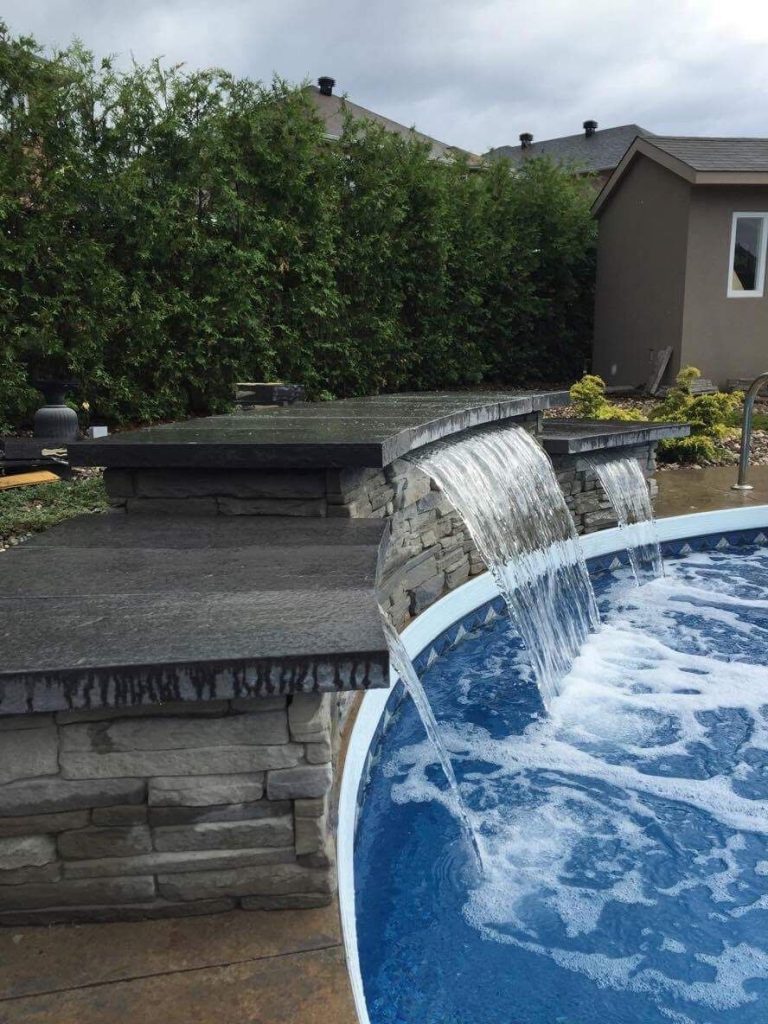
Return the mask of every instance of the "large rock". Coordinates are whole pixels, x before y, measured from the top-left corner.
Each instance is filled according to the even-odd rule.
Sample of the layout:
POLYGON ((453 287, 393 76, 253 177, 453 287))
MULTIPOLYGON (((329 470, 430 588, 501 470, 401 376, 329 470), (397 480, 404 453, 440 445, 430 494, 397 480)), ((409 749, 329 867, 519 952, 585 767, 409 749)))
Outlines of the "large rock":
POLYGON ((417 615, 433 604, 442 594, 444 589, 444 574, 441 573, 413 588, 410 611, 413 615, 417 615))
POLYGON ((152 877, 138 877, 124 878, 100 878, 84 880, 63 880, 56 882, 23 884, 5 887, 2 893, 1 905, 3 911, 76 906, 109 905, 144 902, 152 899, 155 895, 155 885, 152 877))
POLYGON ((258 499, 232 498, 223 497, 218 499, 218 505, 219 513, 225 515, 239 515, 256 516, 263 515, 276 516, 325 517, 327 509, 327 501, 323 498, 293 499, 289 498, 279 499, 262 498, 258 499))
POLYGON ((217 718, 162 717, 155 719, 128 719, 62 727, 61 733, 61 749, 63 753, 80 752, 113 753, 139 751, 183 750, 201 747, 250 745, 276 745, 288 742, 288 727, 285 712, 279 710, 257 714, 243 714, 217 718))
MULTIPOLYGON (((319 498, 325 496, 325 474, 323 470, 307 471, 283 471, 162 469, 158 470, 142 470, 137 473, 135 482, 136 494, 146 497, 172 498, 201 497, 213 495, 246 498, 319 498)), ((131 493, 125 493, 118 496, 129 497, 131 493)))
POLYGON ((30 815, 0 818, 0 837, 27 836, 38 834, 53 834, 71 829, 85 828, 89 821, 89 813, 86 809, 82 811, 68 811, 55 814, 30 815))
POLYGON ((155 826, 184 825, 209 822, 243 821, 279 817, 290 814, 292 810, 292 801, 272 801, 262 799, 254 802, 200 807, 174 807, 158 806, 149 808, 149 824, 155 826))
POLYGON ((0 743, 0 786, 18 780, 54 774, 58 771, 58 738, 55 726, 49 725, 43 728, 32 728, 15 730, 9 729, 3 731, 0 743))
POLYGON ((103 827, 112 826, 124 827, 145 824, 147 820, 147 807, 140 805, 118 805, 104 808, 94 808, 92 812, 92 824, 103 827))
POLYGON ((5 871, 0 871, 0 909, 3 904, 2 887, 34 882, 48 882, 57 881, 61 876, 61 866, 59 862, 53 861, 41 866, 31 866, 5 871))
POLYGON ((267 777, 267 795, 270 800, 323 797, 330 787, 332 775, 330 765, 308 765, 284 770, 270 771, 267 777))
POLYGON ((264 773, 249 774, 198 776, 187 778, 152 778, 149 783, 149 804, 155 806, 183 806, 187 807, 231 804, 251 802, 261 799, 264 789, 264 773))
POLYGON ((320 742, 309 743, 305 745, 305 756, 307 761, 311 764, 322 764, 330 762, 332 758, 332 749, 330 736, 326 735, 320 742))
POLYGON ((331 704, 331 698, 329 694, 294 694, 288 709, 288 721, 291 737, 294 741, 306 743, 322 742, 327 736, 330 730, 331 718, 330 710, 331 704))
POLYGON ((127 858, 116 857, 66 862, 62 865, 65 878, 123 877, 131 875, 222 870, 256 866, 290 863, 295 859, 293 845, 282 848, 272 847, 260 849, 188 851, 184 852, 154 852, 127 858))
POLYGON ((56 858, 56 844, 49 836, 29 836, 0 839, 0 878, 3 872, 33 866, 38 867, 49 863, 56 858))
POLYGON ((307 868, 292 864, 245 868, 239 870, 196 872, 158 875, 158 884, 161 895, 167 899, 196 900, 226 895, 247 896, 254 895, 275 896, 299 893, 331 894, 332 890, 332 881, 327 871, 307 868))
POLYGON ((297 815, 295 819, 295 848, 297 856, 315 853, 322 849, 325 840, 326 830, 326 821, 324 817, 301 817, 297 815))
POLYGON ((119 753, 62 753, 60 757, 62 774, 67 779, 103 779, 135 776, 140 773, 152 776, 247 773, 297 765, 303 748, 295 744, 284 744, 279 746, 256 746, 210 747, 188 750, 138 751, 119 753))
POLYGON ((287 696, 258 696, 249 698, 234 698, 229 701, 230 705, 233 711, 237 712, 260 713, 267 711, 272 711, 286 708, 287 700, 287 696))
POLYGON ((146 825, 122 828, 118 827, 90 828, 61 834, 58 839, 58 849, 61 856, 66 859, 90 859, 106 857, 125 857, 152 851, 152 841, 149 829, 146 825))
POLYGON ((0 787, 0 816, 38 815, 117 804, 138 804, 144 801, 146 785, 143 779, 133 778, 78 781, 55 778, 50 778, 16 783, 0 787))
POLYGON ((293 844, 293 822, 290 816, 279 818, 265 818, 252 821, 201 823, 188 826, 158 827, 154 829, 154 842, 156 850, 166 852, 202 850, 218 850, 265 847, 284 847, 293 844))
POLYGON ((171 701, 114 708, 105 707, 55 713, 56 720, 60 725, 64 725, 130 718, 164 717, 171 716, 196 716, 211 717, 222 716, 229 711, 230 702, 224 699, 208 701, 171 701))
POLYGON ((246 910, 272 910, 309 909, 327 906, 331 901, 331 894, 309 893, 300 893, 278 896, 247 896, 242 898, 241 903, 242 908, 246 910))

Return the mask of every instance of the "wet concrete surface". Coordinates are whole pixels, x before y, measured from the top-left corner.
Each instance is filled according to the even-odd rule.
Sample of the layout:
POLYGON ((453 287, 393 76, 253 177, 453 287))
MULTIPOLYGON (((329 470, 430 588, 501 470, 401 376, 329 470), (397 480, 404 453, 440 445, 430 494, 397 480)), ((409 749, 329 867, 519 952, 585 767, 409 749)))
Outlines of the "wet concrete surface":
POLYGON ((357 1024, 347 975, 336 903, 327 908, 303 911, 259 912, 237 911, 225 914, 185 919, 72 926, 0 929, 0 1024, 210 1024, 357 1024))
POLYGON ((732 466, 695 469, 678 469, 658 472, 659 494, 654 506, 657 518, 723 509, 746 507, 768 503, 768 466, 761 465, 750 467, 749 482, 755 486, 752 491, 735 491, 731 489, 737 478, 737 466, 732 466))

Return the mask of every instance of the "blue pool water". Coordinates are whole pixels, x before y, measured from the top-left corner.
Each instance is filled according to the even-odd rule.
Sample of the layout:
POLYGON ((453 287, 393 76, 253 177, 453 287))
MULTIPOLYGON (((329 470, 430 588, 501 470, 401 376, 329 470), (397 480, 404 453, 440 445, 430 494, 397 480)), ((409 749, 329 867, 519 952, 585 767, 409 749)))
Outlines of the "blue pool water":
POLYGON ((359 817, 355 855, 357 923, 361 970, 371 1024, 766 1024, 768 1020, 768 551, 763 547, 667 560, 667 576, 636 589, 626 571, 594 578, 604 627, 589 639, 548 714, 544 713, 520 643, 504 618, 473 633, 424 672, 423 680, 443 732, 466 803, 483 844, 486 874, 478 878, 446 796, 444 779, 410 701, 402 701, 381 741, 359 817))

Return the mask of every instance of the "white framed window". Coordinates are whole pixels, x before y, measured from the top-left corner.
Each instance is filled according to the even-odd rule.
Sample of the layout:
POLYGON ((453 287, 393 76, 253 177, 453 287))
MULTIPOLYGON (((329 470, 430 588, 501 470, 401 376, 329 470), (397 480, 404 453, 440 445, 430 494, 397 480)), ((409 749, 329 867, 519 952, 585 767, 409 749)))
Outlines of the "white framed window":
POLYGON ((729 298, 763 297, 766 265, 766 244, 768 240, 768 212, 734 212, 732 219, 727 294, 729 298))

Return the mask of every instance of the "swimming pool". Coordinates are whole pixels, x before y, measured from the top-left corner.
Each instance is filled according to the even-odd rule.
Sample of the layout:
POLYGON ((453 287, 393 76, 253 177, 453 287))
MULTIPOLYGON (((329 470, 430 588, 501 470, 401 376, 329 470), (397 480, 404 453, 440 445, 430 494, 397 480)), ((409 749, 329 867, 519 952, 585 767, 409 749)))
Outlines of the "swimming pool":
POLYGON ((359 1016, 372 1024, 470 1024, 616 1021, 631 1024, 757 1024, 768 1019, 768 553, 768 507, 662 520, 668 576, 637 590, 622 565, 621 536, 612 530, 584 541, 605 625, 589 639, 548 716, 544 714, 521 652, 487 576, 471 582, 427 612, 404 633, 442 726, 466 801, 482 839, 487 868, 479 879, 445 798, 445 786, 413 709, 400 692, 367 695, 351 741, 342 788, 339 845, 340 892, 349 963, 359 1016))

